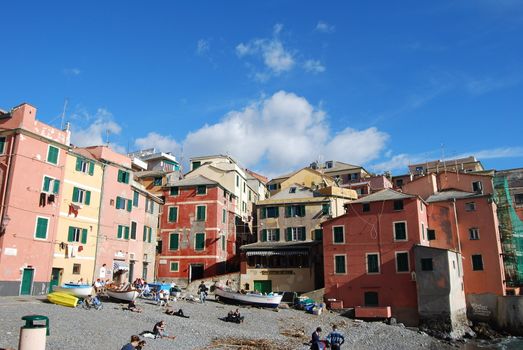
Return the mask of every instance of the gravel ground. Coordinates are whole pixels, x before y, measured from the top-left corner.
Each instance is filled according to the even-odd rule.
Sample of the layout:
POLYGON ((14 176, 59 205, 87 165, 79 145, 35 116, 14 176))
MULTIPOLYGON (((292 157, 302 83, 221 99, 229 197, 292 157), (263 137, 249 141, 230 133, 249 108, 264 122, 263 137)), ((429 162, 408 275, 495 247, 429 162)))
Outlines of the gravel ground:
POLYGON ((79 350, 118 350, 129 341, 130 336, 152 328, 155 322, 162 320, 166 321, 168 333, 176 336, 176 340, 162 339, 146 339, 147 343, 145 349, 245 349, 237 346, 218 346, 222 339, 228 337, 247 339, 263 339, 276 342, 277 346, 269 347, 273 349, 310 349, 304 343, 308 341, 310 335, 317 326, 321 326, 326 333, 335 322, 346 337, 345 349, 379 349, 388 350, 411 349, 452 349, 452 347, 426 335, 397 326, 389 326, 379 322, 372 323, 356 322, 333 313, 327 312, 319 316, 292 309, 281 309, 277 311, 253 308, 240 308, 240 312, 245 316, 245 322, 241 324, 229 323, 221 320, 233 306, 225 305, 209 300, 204 304, 181 301, 172 304, 174 309, 182 308, 189 319, 164 314, 165 308, 157 306, 146 300, 138 300, 137 305, 144 309, 143 313, 133 313, 122 309, 123 304, 105 302, 102 310, 91 310, 75 309, 51 304, 41 298, 3 297, 0 301, 0 347, 16 348, 18 344, 19 330, 23 323, 21 316, 35 314, 47 315, 50 320, 51 333, 47 340, 47 349, 52 350, 72 349, 79 350))

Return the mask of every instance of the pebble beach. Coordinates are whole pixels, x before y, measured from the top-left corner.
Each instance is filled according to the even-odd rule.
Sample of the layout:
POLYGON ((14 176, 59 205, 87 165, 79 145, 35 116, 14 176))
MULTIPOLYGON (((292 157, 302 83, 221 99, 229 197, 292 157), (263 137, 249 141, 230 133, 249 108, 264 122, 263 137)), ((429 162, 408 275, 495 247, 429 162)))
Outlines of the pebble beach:
POLYGON ((226 322, 220 319, 236 307, 215 302, 212 297, 204 304, 182 300, 170 304, 174 310, 182 309, 189 318, 165 315, 165 307, 156 306, 152 301, 137 299, 137 305, 143 309, 143 313, 135 313, 124 309, 125 304, 104 301, 102 310, 85 310, 81 308, 70 308, 49 303, 42 297, 2 297, 0 301, 0 348, 17 348, 20 328, 23 324, 22 316, 33 314, 46 315, 50 320, 50 334, 47 338, 47 349, 52 350, 118 350, 129 341, 131 335, 152 330, 153 325, 160 320, 166 321, 168 334, 177 336, 175 340, 165 339, 146 339, 147 343, 144 349, 206 349, 310 349, 307 343, 312 332, 318 326, 323 328, 324 337, 333 324, 337 324, 347 339, 343 349, 379 349, 388 350, 411 349, 450 349, 454 347, 422 333, 399 326, 392 326, 379 322, 358 322, 328 311, 318 316, 292 309, 271 310, 246 307, 240 307, 240 311, 246 320, 240 324, 226 322))

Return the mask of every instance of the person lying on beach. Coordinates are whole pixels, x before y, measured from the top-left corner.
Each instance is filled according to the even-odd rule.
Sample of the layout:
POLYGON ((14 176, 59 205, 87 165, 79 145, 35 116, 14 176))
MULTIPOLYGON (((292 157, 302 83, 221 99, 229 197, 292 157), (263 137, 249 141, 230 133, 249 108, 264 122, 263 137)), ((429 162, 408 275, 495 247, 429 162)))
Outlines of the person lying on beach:
POLYGON ((164 338, 173 339, 173 340, 177 337, 173 336, 169 336, 168 333, 165 332, 165 323, 163 320, 156 323, 153 329, 153 334, 154 334, 156 338, 164 338))
POLYGON ((134 312, 141 313, 143 310, 137 307, 135 301, 130 301, 127 307, 128 310, 134 312))
POLYGON ((176 316, 187 318, 189 318, 189 316, 184 315, 183 310, 181 309, 177 310, 179 311, 174 311, 174 309, 167 309, 165 312, 166 314, 176 316))

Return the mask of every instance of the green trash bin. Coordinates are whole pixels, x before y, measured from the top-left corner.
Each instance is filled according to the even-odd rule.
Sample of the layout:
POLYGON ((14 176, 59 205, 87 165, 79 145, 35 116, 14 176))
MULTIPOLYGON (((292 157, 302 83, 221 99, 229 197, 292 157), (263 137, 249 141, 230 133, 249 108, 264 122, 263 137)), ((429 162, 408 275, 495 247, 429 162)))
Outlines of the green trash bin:
POLYGON ((27 323, 20 328, 19 350, 45 350, 46 346, 46 336, 49 336, 50 332, 49 327, 49 318, 45 316, 41 315, 28 315, 21 318, 27 323))

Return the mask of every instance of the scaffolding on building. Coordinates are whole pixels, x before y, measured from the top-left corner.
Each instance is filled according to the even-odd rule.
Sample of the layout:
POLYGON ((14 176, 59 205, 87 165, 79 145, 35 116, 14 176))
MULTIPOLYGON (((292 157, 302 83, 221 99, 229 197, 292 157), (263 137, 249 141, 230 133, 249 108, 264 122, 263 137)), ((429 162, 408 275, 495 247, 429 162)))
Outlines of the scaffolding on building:
POLYGON ((509 188, 507 177, 497 173, 493 179, 495 191, 495 198, 497 205, 497 213, 499 224, 505 272, 506 283, 508 287, 514 287, 523 286, 523 222, 518 216, 514 208, 509 188))

